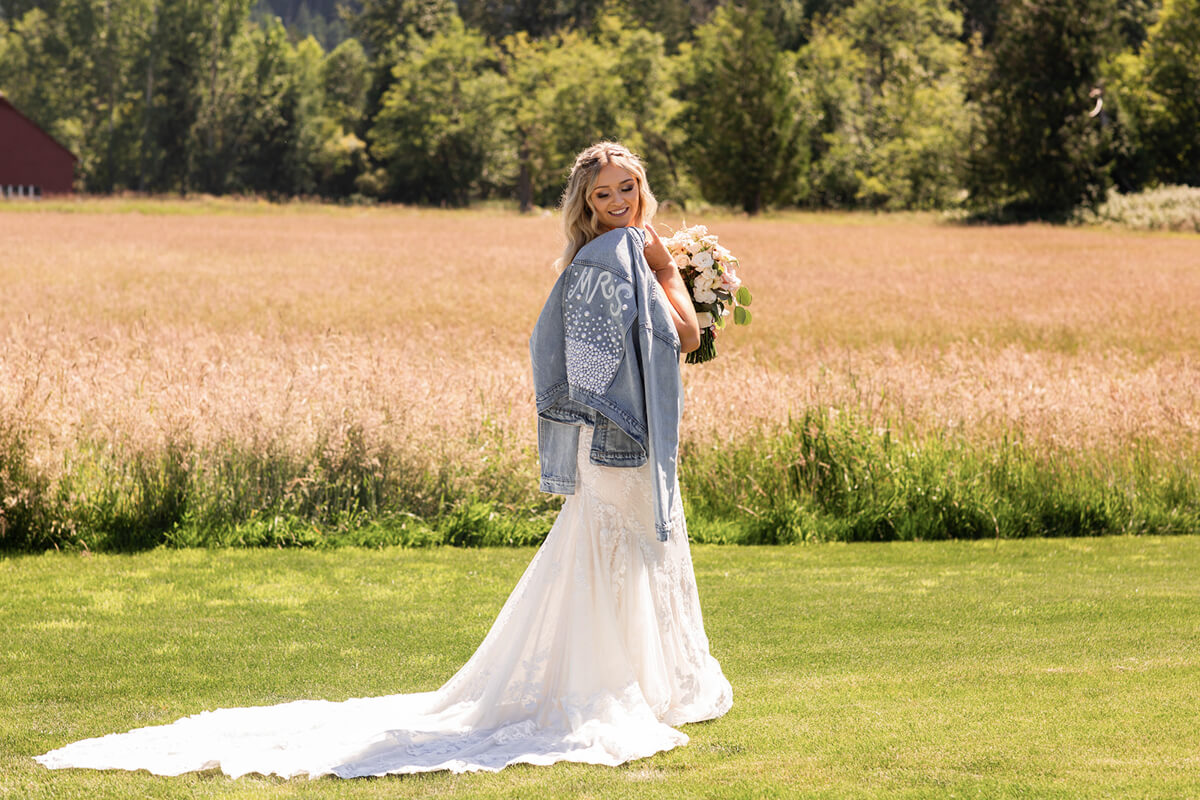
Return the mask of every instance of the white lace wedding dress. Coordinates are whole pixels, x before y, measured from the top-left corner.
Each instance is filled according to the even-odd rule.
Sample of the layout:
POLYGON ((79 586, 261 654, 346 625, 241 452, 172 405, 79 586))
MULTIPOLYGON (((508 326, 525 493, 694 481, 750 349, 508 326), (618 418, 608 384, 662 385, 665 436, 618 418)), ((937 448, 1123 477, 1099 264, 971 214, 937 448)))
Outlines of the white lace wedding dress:
POLYGON ((673 726, 722 716, 732 705, 732 689, 709 651, 684 524, 680 524, 667 542, 656 541, 649 468, 604 468, 589 463, 591 428, 583 427, 580 438, 577 493, 567 498, 558 518, 478 650, 454 677, 436 691, 334 702, 307 700, 272 706, 221 709, 184 718, 175 723, 75 742, 36 758, 48 768, 143 769, 164 776, 217 768, 234 777, 249 773, 354 777, 442 770, 497 770, 514 763, 548 764, 562 760, 615 766, 687 743, 688 737, 673 726))

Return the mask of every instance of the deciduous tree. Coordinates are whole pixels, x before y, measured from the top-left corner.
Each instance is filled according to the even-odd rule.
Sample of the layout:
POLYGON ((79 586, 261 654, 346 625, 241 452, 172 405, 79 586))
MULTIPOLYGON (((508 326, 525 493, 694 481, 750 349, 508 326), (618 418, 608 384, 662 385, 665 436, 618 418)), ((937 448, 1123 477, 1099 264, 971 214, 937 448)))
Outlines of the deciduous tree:
POLYGON ((1143 105, 1143 142, 1154 164, 1153 177, 1160 182, 1200 185, 1200 0, 1166 0, 1160 20, 1151 29, 1143 51, 1141 73, 1145 81, 1147 102, 1143 105))
POLYGON ((508 122, 500 113, 505 87, 497 69, 498 55, 477 32, 468 31, 456 16, 444 31, 427 41, 414 33, 409 37, 406 55, 393 70, 394 82, 383 98, 382 107, 371 130, 371 151, 389 175, 388 196, 398 200, 464 206, 488 179, 488 171, 508 122))
POLYGON ((812 104, 814 156, 820 156, 809 184, 815 200, 840 204, 890 208, 940 208, 951 204, 961 188, 972 106, 966 102, 963 90, 965 47, 959 40, 962 18, 943 0, 859 0, 825 25, 819 25, 811 43, 797 55, 805 97, 812 104))

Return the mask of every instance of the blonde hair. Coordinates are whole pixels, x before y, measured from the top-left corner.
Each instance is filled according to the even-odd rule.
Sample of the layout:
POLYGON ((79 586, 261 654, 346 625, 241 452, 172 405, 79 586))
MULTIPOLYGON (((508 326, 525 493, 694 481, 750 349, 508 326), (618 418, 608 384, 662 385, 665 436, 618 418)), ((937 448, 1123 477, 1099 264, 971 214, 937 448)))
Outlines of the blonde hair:
POLYGON ((589 201, 601 168, 610 164, 621 167, 634 176, 638 185, 640 198, 639 217, 633 224, 649 225, 659 205, 648 185, 645 170, 638 156, 619 143, 602 140, 579 153, 572 168, 560 203, 561 223, 566 242, 563 253, 555 262, 555 268, 560 271, 568 265, 583 246, 602 233, 595 210, 589 201))

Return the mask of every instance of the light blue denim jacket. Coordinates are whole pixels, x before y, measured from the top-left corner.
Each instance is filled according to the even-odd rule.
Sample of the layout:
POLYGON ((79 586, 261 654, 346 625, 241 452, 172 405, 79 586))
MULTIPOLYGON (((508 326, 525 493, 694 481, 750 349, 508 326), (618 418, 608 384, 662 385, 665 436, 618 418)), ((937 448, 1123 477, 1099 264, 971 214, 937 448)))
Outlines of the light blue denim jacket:
POLYGON ((558 278, 532 332, 530 346, 537 411, 541 491, 574 495, 579 425, 593 425, 591 463, 616 467, 640 467, 649 460, 652 466, 655 525, 659 541, 666 541, 674 520, 679 424, 683 408, 683 391, 679 367, 680 342, 664 297, 655 287, 656 280, 644 256, 645 232, 636 227, 623 227, 602 234, 584 246, 558 278))

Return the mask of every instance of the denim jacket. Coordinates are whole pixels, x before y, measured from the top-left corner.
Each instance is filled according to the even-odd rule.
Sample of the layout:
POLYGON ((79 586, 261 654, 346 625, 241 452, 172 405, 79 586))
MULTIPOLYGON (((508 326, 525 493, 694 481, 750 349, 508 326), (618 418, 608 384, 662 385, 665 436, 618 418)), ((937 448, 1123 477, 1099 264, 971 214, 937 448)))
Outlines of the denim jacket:
POLYGON ((541 491, 574 495, 579 426, 593 425, 591 463, 615 467, 639 467, 649 461, 652 466, 655 525, 659 541, 666 541, 673 523, 672 510, 676 508, 676 467, 683 392, 679 366, 680 342, 664 297, 644 256, 645 232, 634 226, 607 231, 584 246, 558 278, 532 332, 530 346, 537 411, 541 491))

